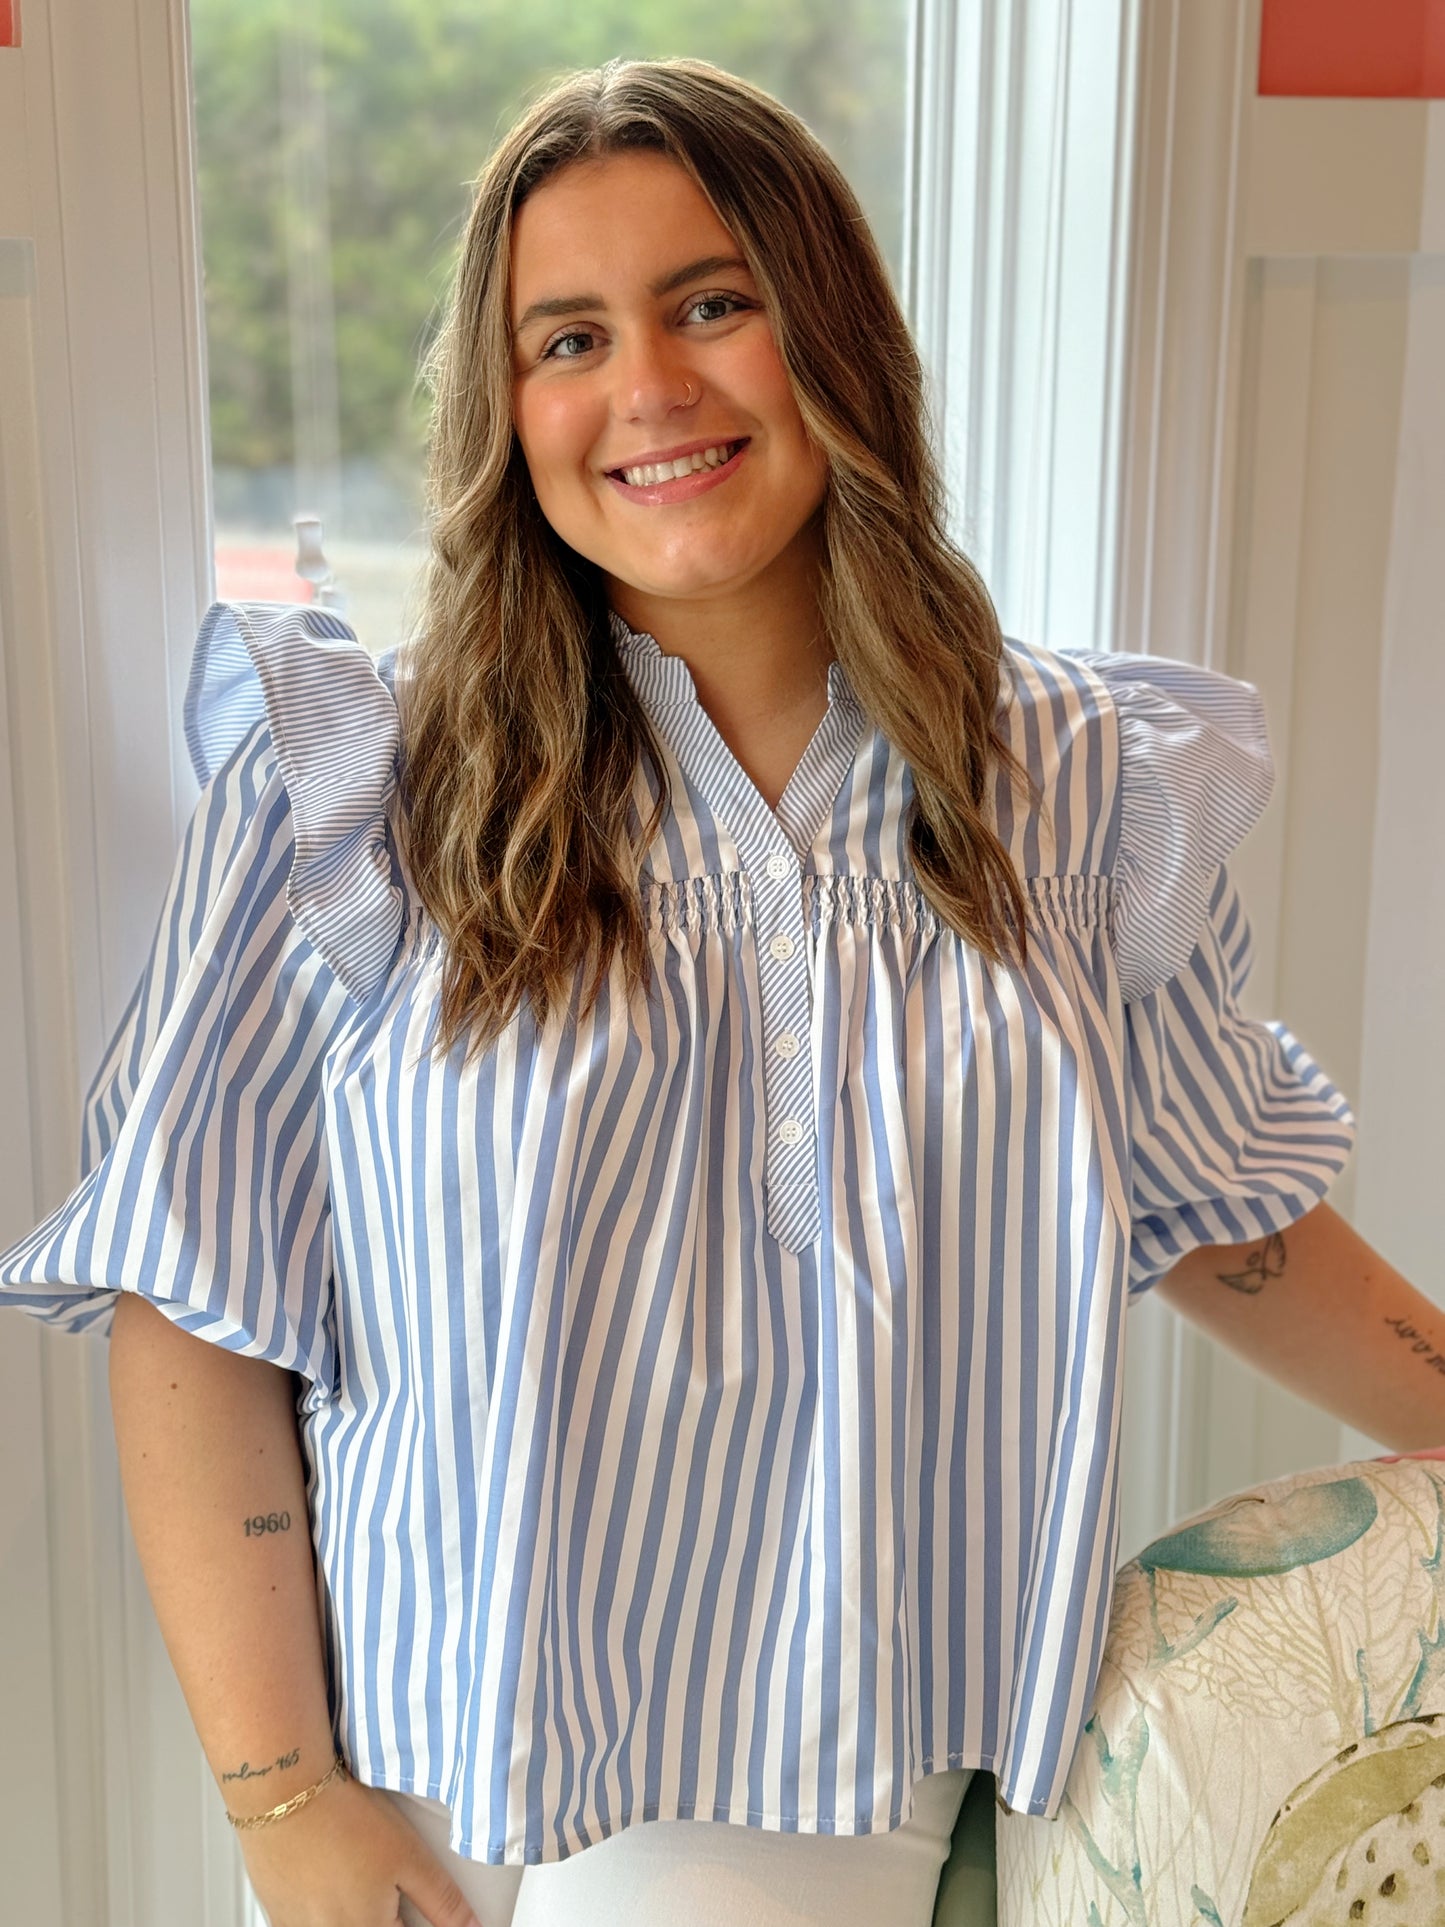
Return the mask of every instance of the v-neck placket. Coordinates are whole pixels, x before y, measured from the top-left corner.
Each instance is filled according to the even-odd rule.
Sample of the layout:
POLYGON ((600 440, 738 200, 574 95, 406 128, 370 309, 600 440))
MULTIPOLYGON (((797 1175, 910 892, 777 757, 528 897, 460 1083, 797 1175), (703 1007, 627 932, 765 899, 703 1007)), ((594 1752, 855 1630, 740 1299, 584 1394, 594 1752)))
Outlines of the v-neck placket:
POLYGON ((664 654, 653 636, 633 631, 614 614, 611 629, 628 680, 692 786, 733 839, 751 894, 763 1033, 766 1227, 781 1247, 796 1253, 810 1246, 821 1233, 811 985, 802 881, 816 840, 827 824, 838 792, 857 756, 865 716, 838 662, 828 668, 828 709, 805 748, 777 805, 771 808, 733 754, 701 703, 685 659, 664 654))

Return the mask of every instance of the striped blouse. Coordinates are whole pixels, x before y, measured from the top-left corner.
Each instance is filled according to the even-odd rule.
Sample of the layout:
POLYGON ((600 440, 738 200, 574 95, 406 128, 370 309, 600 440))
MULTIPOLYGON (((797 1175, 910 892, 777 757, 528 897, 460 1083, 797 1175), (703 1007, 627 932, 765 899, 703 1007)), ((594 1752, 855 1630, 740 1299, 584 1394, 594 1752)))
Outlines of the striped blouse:
MULTIPOLYGON (((1261 1238, 1318 1202, 1350 1153, 1350 1108, 1288 1030, 1241 1015, 1249 927, 1223 861, 1263 808, 1273 779, 1260 700, 1250 685, 1174 661, 1008 646, 999 714, 1046 807, 1022 812, 1000 778, 992 819, 1022 878, 1030 918, 1027 965, 992 965, 935 915, 908 859, 911 772, 831 665, 827 711, 775 809, 763 800, 699 704, 686 663, 613 619, 617 654, 662 743, 671 800, 641 882, 654 992, 629 1001, 617 966, 585 1023, 518 1018, 472 1063, 430 1052, 444 952, 398 858, 396 669, 317 609, 218 603, 201 628, 185 716, 202 795, 181 849, 149 962, 87 1100, 80 1188, 0 1262, 0 1296, 64 1330, 105 1332, 117 1289, 144 1293, 185 1331, 295 1371, 336 1743, 358 1779, 446 1802, 458 1853, 497 1864, 558 1860, 633 1822, 687 1816, 797 1832, 862 1834, 906 1821, 919 1775, 987 1766, 1011 1808, 1053 1816, 1091 1702, 1116 1560, 1121 1376, 1128 1304, 1193 1246, 1261 1238)), ((641 758, 632 805, 645 822, 659 774, 641 758)))

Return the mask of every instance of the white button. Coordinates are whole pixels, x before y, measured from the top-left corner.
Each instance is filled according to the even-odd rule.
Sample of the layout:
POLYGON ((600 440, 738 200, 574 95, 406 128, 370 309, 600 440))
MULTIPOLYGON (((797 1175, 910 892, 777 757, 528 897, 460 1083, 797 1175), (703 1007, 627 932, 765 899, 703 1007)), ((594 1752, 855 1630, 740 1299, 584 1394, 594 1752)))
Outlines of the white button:
POLYGON ((793 874, 796 867, 794 861, 786 854, 776 850, 767 857, 765 866, 768 877, 774 879, 783 879, 793 874))
POLYGON ((788 960, 793 956, 795 947, 793 939, 784 933, 779 933, 770 940, 769 947, 770 954, 777 960, 788 960))
POLYGON ((778 1055, 786 1059, 790 1059, 796 1055, 800 1047, 796 1035, 786 1030, 776 1038, 774 1047, 778 1055))
POLYGON ((783 1143, 790 1145, 797 1143, 803 1135, 803 1128, 800 1122, 795 1118, 787 1118, 782 1120, 778 1128, 778 1136, 783 1143))

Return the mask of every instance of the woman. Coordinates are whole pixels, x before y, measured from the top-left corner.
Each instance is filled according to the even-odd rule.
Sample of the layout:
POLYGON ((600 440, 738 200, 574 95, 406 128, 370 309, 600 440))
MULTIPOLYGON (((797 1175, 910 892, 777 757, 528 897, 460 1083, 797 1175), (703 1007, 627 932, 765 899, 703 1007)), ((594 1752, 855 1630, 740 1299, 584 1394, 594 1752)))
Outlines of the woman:
POLYGON ((969 1772, 990 1767, 1008 1804, 1052 1816, 1090 1702, 1115 1559, 1118 1396, 1127 1298, 1157 1282, 1211 1329, 1376 1436, 1407 1447, 1445 1434, 1435 1379, 1399 1384, 1386 1321, 1431 1310, 1319 1201, 1349 1154, 1349 1109, 1290 1034, 1239 1015, 1248 932, 1222 863, 1266 801, 1271 771, 1255 692, 1183 664, 1005 646, 982 583, 944 536, 914 353, 856 201, 804 127, 765 95, 701 63, 618 64, 562 82, 506 138, 481 179, 434 371, 433 558, 419 637, 380 669, 322 612, 219 604, 201 630, 186 717, 204 784, 147 969, 88 1106, 85 1184, 0 1266, 10 1299, 68 1330, 113 1326, 111 1384, 127 1506, 164 1634, 272 1927, 711 1921, 925 1922, 969 1772))

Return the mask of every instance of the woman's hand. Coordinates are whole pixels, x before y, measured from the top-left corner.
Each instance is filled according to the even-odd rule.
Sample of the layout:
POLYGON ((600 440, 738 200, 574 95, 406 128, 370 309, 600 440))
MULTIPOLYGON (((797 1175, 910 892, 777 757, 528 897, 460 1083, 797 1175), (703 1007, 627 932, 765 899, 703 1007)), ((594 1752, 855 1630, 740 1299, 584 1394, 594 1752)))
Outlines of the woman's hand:
POLYGON ((387 1795, 348 1778, 332 1784, 307 1805, 268 1826, 239 1833, 248 1876, 271 1927, 397 1927, 403 1895, 431 1927, 481 1927, 461 1891, 387 1795))

